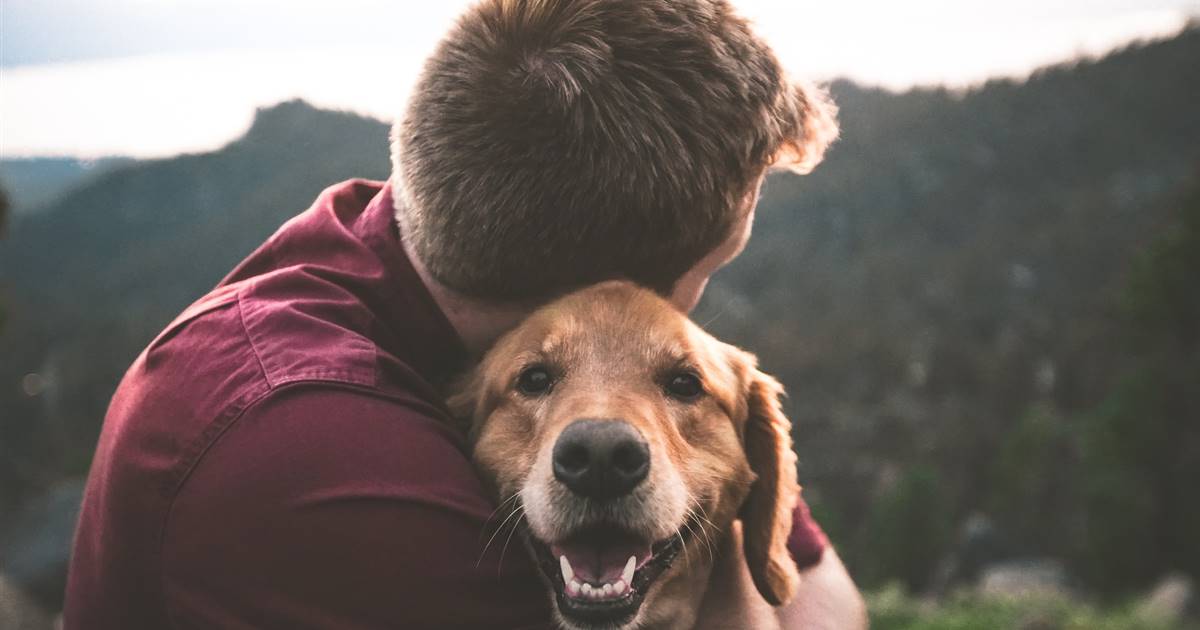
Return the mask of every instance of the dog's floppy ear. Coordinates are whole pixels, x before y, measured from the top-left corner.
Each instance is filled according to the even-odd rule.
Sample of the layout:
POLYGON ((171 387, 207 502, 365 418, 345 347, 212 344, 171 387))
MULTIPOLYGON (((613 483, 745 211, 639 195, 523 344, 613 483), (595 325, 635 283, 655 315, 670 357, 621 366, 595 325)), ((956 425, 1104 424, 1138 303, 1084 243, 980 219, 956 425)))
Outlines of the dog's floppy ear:
POLYGON ((469 372, 461 375, 451 383, 446 401, 447 408, 456 427, 473 442, 474 438, 473 432, 476 418, 479 414, 479 409, 483 394, 484 382, 481 369, 477 367, 469 372))
POLYGON ((751 367, 748 377, 747 405, 748 415, 745 427, 745 448, 747 459, 756 477, 741 511, 745 557, 755 585, 766 601, 775 606, 785 604, 794 594, 799 582, 799 574, 787 547, 787 541, 791 530, 793 513, 799 494, 799 487, 796 478, 796 459, 790 434, 791 424, 782 411, 780 401, 784 389, 775 379, 751 367))

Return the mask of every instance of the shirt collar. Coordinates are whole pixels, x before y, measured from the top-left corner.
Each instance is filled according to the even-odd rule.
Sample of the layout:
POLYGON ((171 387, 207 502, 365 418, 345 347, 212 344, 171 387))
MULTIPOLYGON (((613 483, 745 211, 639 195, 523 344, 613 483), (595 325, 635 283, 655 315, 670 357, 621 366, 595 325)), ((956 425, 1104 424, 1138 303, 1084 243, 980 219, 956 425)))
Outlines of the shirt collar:
POLYGON ((468 354, 461 339, 419 276, 405 252, 395 217, 395 204, 390 181, 384 184, 352 226, 353 231, 373 252, 383 264, 385 274, 379 296, 378 313, 383 325, 383 338, 377 340, 381 347, 395 352, 436 386, 442 386, 467 365, 468 354))

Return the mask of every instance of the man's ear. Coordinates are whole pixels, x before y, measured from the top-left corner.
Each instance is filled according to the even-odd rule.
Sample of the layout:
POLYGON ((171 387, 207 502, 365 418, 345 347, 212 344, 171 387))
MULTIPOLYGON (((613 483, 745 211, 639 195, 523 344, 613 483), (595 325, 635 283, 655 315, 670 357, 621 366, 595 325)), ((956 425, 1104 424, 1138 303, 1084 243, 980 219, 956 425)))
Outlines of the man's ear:
POLYGON ((775 606, 783 605, 794 595, 799 583, 798 571, 787 547, 793 519, 793 512, 799 495, 795 454, 792 449, 791 424, 782 411, 780 401, 783 389, 776 379, 751 368, 747 396, 748 419, 745 428, 745 448, 747 459, 756 477, 741 511, 743 526, 745 557, 755 585, 766 601, 775 606))

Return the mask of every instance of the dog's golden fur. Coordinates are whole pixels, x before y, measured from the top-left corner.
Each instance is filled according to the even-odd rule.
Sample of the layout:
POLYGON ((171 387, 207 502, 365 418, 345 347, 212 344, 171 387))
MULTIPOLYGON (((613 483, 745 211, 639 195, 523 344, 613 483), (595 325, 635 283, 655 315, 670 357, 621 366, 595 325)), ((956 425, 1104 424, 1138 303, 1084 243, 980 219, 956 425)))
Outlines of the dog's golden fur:
MULTIPOLYGON (((651 540, 660 540, 691 530, 678 560, 648 586, 636 616, 619 627, 692 627, 705 599, 707 610, 722 596, 708 588, 731 577, 712 574, 740 569, 728 560, 743 553, 755 586, 765 602, 775 606, 790 600, 800 580, 786 546, 798 493, 789 422, 780 410, 781 385, 757 369, 754 356, 710 336, 653 292, 616 280, 573 293, 538 310, 494 345, 475 370, 463 379, 450 399, 451 409, 467 421, 475 462, 500 499, 516 498, 508 504, 523 512, 526 534, 548 545, 599 519, 651 540), (604 510, 576 498, 553 477, 550 457, 557 435, 578 418, 620 419, 632 425, 646 440, 652 458, 648 476, 629 497, 604 510), (520 373, 533 364, 547 367, 555 383, 545 396, 530 397, 517 387, 520 373), (699 377, 704 391, 695 399, 679 400, 665 391, 664 380, 684 369, 699 377), (744 540, 740 550, 730 546, 738 535, 744 540)), ((565 627, 596 627, 561 618, 565 627)))

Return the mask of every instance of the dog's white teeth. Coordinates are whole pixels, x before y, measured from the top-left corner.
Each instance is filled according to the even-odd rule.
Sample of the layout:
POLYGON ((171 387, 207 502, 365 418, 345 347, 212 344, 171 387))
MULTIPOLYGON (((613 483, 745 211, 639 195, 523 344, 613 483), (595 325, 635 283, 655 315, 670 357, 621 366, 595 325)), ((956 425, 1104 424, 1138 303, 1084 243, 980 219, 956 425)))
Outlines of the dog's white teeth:
POLYGON ((574 571, 568 559, 565 555, 560 555, 560 565, 564 584, 568 584, 574 580, 574 571))
POLYGON ((623 580, 619 579, 611 583, 595 585, 585 582, 574 580, 566 583, 565 590, 567 595, 571 597, 598 601, 619 598, 630 589, 630 585, 623 580))
POLYGON ((632 585, 632 581, 636 567, 636 556, 631 556, 625 566, 621 578, 627 585, 632 585))

